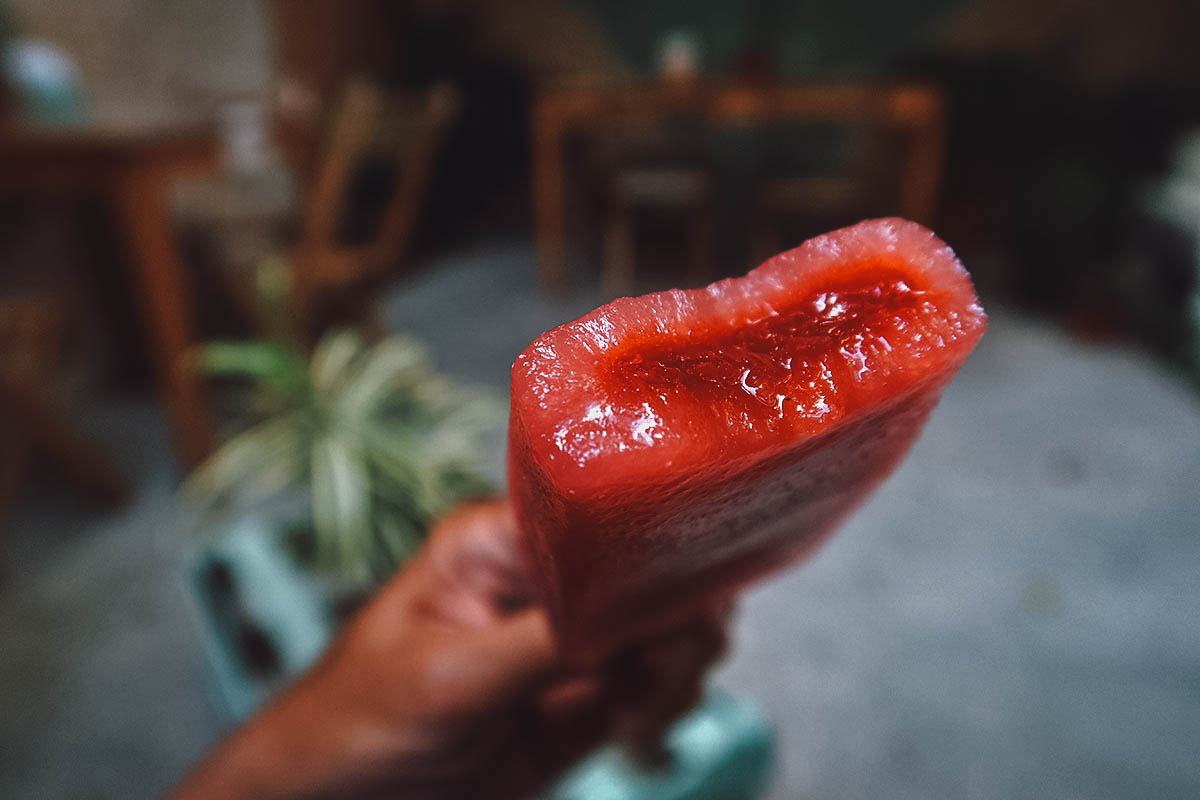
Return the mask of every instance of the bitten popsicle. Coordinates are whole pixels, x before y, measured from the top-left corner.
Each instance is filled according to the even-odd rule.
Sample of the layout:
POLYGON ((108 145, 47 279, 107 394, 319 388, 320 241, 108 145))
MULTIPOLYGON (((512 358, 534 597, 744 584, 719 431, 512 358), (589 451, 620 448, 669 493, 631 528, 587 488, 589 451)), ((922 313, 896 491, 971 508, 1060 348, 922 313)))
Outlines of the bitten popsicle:
POLYGON ((521 537, 565 657, 581 664, 600 660, 624 644, 654 634, 810 552, 888 475, 915 441, 943 388, 961 367, 987 326, 968 274, 949 247, 921 225, 894 218, 865 221, 812 239, 741 276, 694 290, 676 290, 617 300, 542 335, 524 350, 513 365, 508 464, 509 486, 521 537))

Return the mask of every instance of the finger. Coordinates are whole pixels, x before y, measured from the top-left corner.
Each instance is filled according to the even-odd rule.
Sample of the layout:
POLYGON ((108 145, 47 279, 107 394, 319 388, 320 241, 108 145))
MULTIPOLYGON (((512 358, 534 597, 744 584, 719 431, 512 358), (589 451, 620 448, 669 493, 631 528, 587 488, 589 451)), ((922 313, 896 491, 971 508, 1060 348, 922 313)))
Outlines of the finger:
POLYGON ((665 743, 667 735, 674 724, 699 704, 703 696, 705 682, 703 676, 696 676, 672 687, 668 696, 653 707, 635 710, 621 715, 616 730, 616 737, 624 743, 636 760, 650 766, 660 766, 669 761, 670 757, 665 743))
POLYGON ((545 685, 559 667, 558 654, 547 617, 540 609, 532 608, 511 615, 485 628, 463 633, 460 645, 464 662, 473 665, 469 675, 461 676, 463 693, 477 699, 483 708, 499 708, 545 685))
POLYGON ((624 655, 624 661, 616 666, 623 672, 624 693, 617 719, 617 736, 654 761, 661 753, 660 739, 672 723, 697 704, 702 695, 706 673, 724 652, 727 644, 723 614, 701 616, 682 628, 632 649, 624 655))
POLYGON ((617 656, 609 665, 618 678, 617 685, 623 689, 622 695, 630 705, 645 704, 663 696, 677 683, 683 682, 692 676, 701 675, 724 653, 727 644, 724 623, 706 616, 693 619, 687 624, 658 637, 628 648, 617 656))
POLYGON ((429 540, 425 588, 425 594, 434 600, 435 611, 464 624, 481 625, 530 604, 530 580, 518 543, 511 507, 506 501, 487 501, 460 507, 437 525, 429 540))
POLYGON ((521 798, 540 796, 541 791, 571 766, 599 746, 613 738, 613 714, 615 707, 611 691, 600 675, 586 675, 563 680, 548 688, 542 695, 532 713, 523 717, 518 732, 522 744, 511 756, 507 765, 510 771, 503 791, 497 791, 496 797, 521 798))
POLYGON ((540 734, 537 738, 538 756, 543 771, 548 774, 557 774, 602 744, 612 740, 614 707, 610 696, 602 685, 594 684, 573 697, 571 703, 559 703, 554 708, 543 710, 540 718, 541 726, 540 734))
POLYGON ((609 687, 605 685, 603 676, 595 674, 567 676, 552 682, 541 691, 537 699, 538 712, 549 718, 554 718, 560 715, 568 715, 576 709, 603 701, 607 702, 611 692, 609 687))
POLYGON ((392 577, 377 594, 377 598, 388 598, 388 604, 398 604, 445 594, 448 587, 460 592, 493 572, 510 570, 511 559, 502 555, 512 549, 513 527, 509 504, 502 500, 468 501, 456 506, 434 523, 423 545, 402 570, 392 577), (496 561, 496 569, 470 569, 471 563, 496 561), (499 544, 488 545, 489 540, 499 544))

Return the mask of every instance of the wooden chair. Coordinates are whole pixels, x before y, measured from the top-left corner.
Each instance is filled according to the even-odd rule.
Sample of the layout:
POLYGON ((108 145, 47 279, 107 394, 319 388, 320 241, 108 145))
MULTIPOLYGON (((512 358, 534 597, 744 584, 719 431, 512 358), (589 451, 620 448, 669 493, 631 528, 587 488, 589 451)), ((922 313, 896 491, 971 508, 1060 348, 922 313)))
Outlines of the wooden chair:
MULTIPOLYGON (((177 206, 217 256, 210 270, 217 278, 218 288, 243 320, 261 323, 263 265, 286 260, 289 266, 291 332, 303 341, 319 330, 333 300, 381 276, 402 259, 431 179, 438 150, 458 110, 458 96, 453 88, 441 84, 418 96, 394 96, 364 81, 351 81, 329 114, 330 124, 325 143, 300 163, 254 176, 252 181, 223 179, 194 183, 187 193, 177 192, 177 206)), ((301 151, 277 140, 289 157, 301 151)))
POLYGON ((715 228, 715 180, 708 147, 707 131, 697 118, 703 95, 690 86, 670 86, 664 81, 666 102, 662 108, 648 109, 627 119, 616 119, 600 122, 592 134, 587 170, 593 177, 590 182, 599 184, 604 217, 602 224, 602 289, 609 296, 635 292, 638 256, 638 232, 652 221, 667 221, 684 232, 682 257, 690 283, 699 284, 711 275, 715 228))
POLYGON ((430 181, 439 149, 458 111, 459 99, 453 87, 439 84, 418 99, 392 96, 365 82, 350 83, 334 116, 327 149, 305 199, 299 242, 292 252, 293 312, 307 336, 315 326, 313 316, 324 298, 380 277, 397 264, 407 248, 430 181))
POLYGON ((0 406, 5 410, 0 416, 0 515, 7 508, 20 490, 28 462, 36 455, 48 459, 88 498, 107 507, 119 506, 128 496, 128 488, 104 453, 74 428, 52 401, 49 390, 51 365, 56 363, 67 315, 57 300, 49 298, 0 299, 0 406))
POLYGON ((604 232, 602 286, 606 294, 613 296, 630 294, 635 290, 636 264, 636 227, 639 216, 648 211, 668 211, 684 221, 689 281, 698 285, 708 278, 712 270, 715 224, 714 186, 710 173, 703 168, 662 166, 618 169, 611 182, 610 209, 604 232))
MULTIPOLYGON (((819 174, 773 174, 760 183, 754 206, 754 223, 751 234, 751 264, 755 264, 811 236, 867 217, 898 215, 929 225, 936 225, 937 192, 944 137, 942 100, 937 90, 927 87, 911 87, 892 100, 899 112, 881 117, 867 104, 857 112, 831 104, 825 119, 818 114, 810 115, 805 124, 823 127, 840 126, 846 145, 819 174)), ((879 89, 880 98, 891 90, 879 89)))
POLYGON ((857 174, 774 177, 762 182, 755 203, 754 221, 751 227, 750 264, 755 265, 783 250, 793 246, 812 235, 853 223, 863 218, 887 213, 886 208, 872 192, 875 182, 861 179, 857 174))

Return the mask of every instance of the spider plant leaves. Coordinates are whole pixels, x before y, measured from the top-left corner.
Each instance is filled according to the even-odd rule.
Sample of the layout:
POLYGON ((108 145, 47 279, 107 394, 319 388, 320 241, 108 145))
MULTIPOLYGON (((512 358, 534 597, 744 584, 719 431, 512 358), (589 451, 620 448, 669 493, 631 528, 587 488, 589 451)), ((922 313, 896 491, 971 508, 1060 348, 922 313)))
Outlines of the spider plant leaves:
POLYGON ((294 352, 285 346, 274 342, 258 341, 215 341, 194 348, 190 354, 191 366, 209 375, 248 378, 269 384, 275 389, 287 392, 296 390, 307 385, 308 381, 306 365, 294 352))
POLYGON ((410 439, 403 434, 389 431, 378 426, 372 426, 369 430, 371 434, 368 438, 369 443, 364 450, 373 467, 379 471, 379 489, 394 502, 400 502, 401 498, 411 496, 411 488, 417 480, 420 473, 428 469, 430 465, 422 463, 423 452, 414 446, 410 439))
POLYGON ((504 406, 487 395, 464 395, 456 398, 454 405, 442 415, 438 425, 428 431, 428 449, 439 454, 442 460, 476 462, 478 455, 478 436, 496 427, 503 419, 504 406))
POLYGON ((398 389, 419 385, 424 380, 428 380, 429 364, 427 353, 415 341, 406 337, 392 337, 379 342, 362 357, 339 392, 336 403, 339 412, 348 418, 356 420, 364 418, 379 409, 390 397, 394 397, 398 389))
POLYGON ((208 373, 249 378, 253 394, 272 402, 247 408, 251 417, 265 420, 229 441, 187 481, 190 495, 235 499, 258 498, 290 486, 304 486, 311 494, 314 562, 358 583, 383 578, 413 551, 434 519, 460 500, 481 494, 489 487, 480 470, 479 437, 502 421, 502 405, 433 371, 427 352, 413 339, 396 335, 371 344, 352 331, 327 334, 318 344, 308 364, 282 345, 265 342, 218 342, 198 350, 197 363, 208 373))
POLYGON ((184 497, 220 502, 237 495, 239 499, 248 500, 264 497, 279 491, 303 477, 306 472, 308 427, 301 412, 292 412, 260 423, 229 441, 190 475, 184 485, 184 497))
POLYGON ((376 517, 376 529, 378 542, 383 551, 384 558, 375 560, 373 565, 377 571, 385 574, 396 564, 401 563, 413 554, 420 545, 422 538, 417 526, 401 513, 382 511, 376 517))
POLYGON ((312 447, 312 505, 317 544, 318 561, 331 566, 336 566, 351 574, 365 571, 370 558, 372 499, 369 473, 359 454, 343 439, 328 435, 317 438, 312 447))
POLYGON ((346 377, 346 373, 350 366, 362 353, 365 347, 362 337, 353 331, 338 331, 322 338, 312 356, 309 372, 312 383, 318 392, 330 392, 346 377))
POLYGON ((408 518, 424 525, 448 509, 450 503, 438 487, 442 466, 434 456, 403 432, 377 431, 367 452, 378 478, 376 483, 379 495, 408 518))
POLYGON ((192 350, 192 364, 201 371, 213 375, 236 375, 240 377, 267 380, 289 379, 292 384, 297 376, 306 374, 304 363, 284 345, 273 342, 223 342, 202 343, 192 350))
MULTIPOLYGON (((438 449, 439 438, 426 433, 418 436, 380 426, 373 429, 369 447, 363 448, 378 476, 377 485, 380 496, 403 511, 410 518, 427 525, 467 495, 479 492, 463 493, 464 483, 458 477, 476 471, 474 452, 464 453, 438 449)), ((474 450, 468 446, 463 450, 474 450)))

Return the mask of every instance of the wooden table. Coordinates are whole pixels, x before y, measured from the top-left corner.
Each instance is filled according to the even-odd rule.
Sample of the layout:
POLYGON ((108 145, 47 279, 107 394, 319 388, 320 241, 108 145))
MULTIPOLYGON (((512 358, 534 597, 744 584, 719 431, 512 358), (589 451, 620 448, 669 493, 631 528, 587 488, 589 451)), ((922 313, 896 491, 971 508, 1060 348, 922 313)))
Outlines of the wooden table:
POLYGON ((218 161, 218 140, 213 128, 189 126, 165 126, 130 128, 71 127, 0 126, 0 191, 103 192, 111 197, 132 256, 133 276, 145 318, 149 348, 156 363, 158 382, 183 466, 196 465, 212 448, 214 429, 200 377, 186 367, 181 356, 194 344, 194 319, 184 268, 174 233, 169 198, 169 181, 182 174, 212 172, 218 161))
POLYGON ((812 123, 877 124, 911 132, 902 188, 901 213, 917 221, 929 223, 935 210, 940 177, 944 116, 941 94, 932 87, 921 85, 838 84, 824 85, 776 85, 754 86, 714 83, 675 84, 659 82, 554 88, 542 91, 534 104, 532 178, 535 234, 541 282, 548 291, 562 290, 566 282, 565 172, 562 143, 568 134, 612 125, 653 124, 677 115, 715 125, 758 125, 770 123, 812 123))

